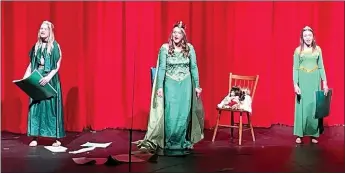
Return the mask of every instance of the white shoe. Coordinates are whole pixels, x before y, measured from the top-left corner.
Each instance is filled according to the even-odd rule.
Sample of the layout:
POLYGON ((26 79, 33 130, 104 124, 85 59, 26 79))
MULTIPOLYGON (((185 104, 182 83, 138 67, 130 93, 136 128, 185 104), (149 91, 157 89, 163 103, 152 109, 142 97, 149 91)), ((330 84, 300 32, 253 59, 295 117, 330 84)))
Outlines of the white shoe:
POLYGON ((53 147, 57 147, 61 145, 61 142, 57 140, 52 144, 53 147))
POLYGON ((296 137, 296 142, 297 144, 301 144, 302 142, 302 140, 299 136, 297 139, 296 137))
POLYGON ((29 146, 32 147, 36 147, 38 144, 39 143, 35 140, 34 140, 30 142, 29 146))
POLYGON ((314 138, 312 138, 311 142, 314 144, 318 144, 318 140, 314 138))

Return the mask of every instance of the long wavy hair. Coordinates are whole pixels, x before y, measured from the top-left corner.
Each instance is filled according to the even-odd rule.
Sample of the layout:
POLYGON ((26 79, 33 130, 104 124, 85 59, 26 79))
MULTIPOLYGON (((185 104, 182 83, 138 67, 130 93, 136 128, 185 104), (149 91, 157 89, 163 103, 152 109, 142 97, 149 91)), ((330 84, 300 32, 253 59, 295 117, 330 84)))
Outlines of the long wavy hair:
MULTIPOLYGON (((53 44, 55 40, 53 29, 54 29, 54 25, 51 22, 47 21, 43 21, 41 25, 46 24, 48 27, 49 31, 49 35, 47 41, 47 53, 50 54, 53 49, 54 45, 53 44)), ((38 31, 37 41, 35 45, 35 55, 37 55, 37 53, 38 49, 42 47, 43 43, 43 38, 40 37, 40 28, 38 31)))
MULTIPOLYGON (((190 48, 189 48, 187 39, 186 32, 185 33, 186 28, 185 24, 181 21, 174 23, 173 30, 176 27, 180 28, 182 32, 182 36, 183 36, 179 44, 181 46, 182 50, 182 52, 185 58, 189 58, 189 52, 190 48)), ((173 38, 173 31, 172 29, 168 43, 169 47, 168 54, 170 55, 174 55, 174 50, 175 48, 173 38)))
POLYGON ((312 50, 313 53, 316 48, 317 44, 316 45, 315 35, 312 29, 313 28, 311 28, 308 26, 307 26, 303 28, 300 35, 300 53, 298 54, 302 54, 301 53, 304 49, 304 45, 305 43, 303 37, 303 32, 306 31, 310 31, 313 35, 313 40, 311 44, 312 50))

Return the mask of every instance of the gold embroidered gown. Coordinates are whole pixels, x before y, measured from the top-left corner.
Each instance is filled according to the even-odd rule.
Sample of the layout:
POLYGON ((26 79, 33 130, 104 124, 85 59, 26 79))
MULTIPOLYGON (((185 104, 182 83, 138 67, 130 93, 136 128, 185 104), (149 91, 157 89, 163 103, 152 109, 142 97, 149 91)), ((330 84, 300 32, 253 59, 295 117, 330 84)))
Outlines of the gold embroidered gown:
POLYGON ((196 55, 193 46, 189 43, 190 53, 190 58, 183 57, 183 53, 175 51, 173 55, 168 54, 168 50, 163 45, 160 49, 157 63, 158 69, 156 73, 152 94, 151 105, 148 129, 144 140, 140 140, 137 147, 141 148, 144 147, 161 155, 183 155, 188 154, 194 143, 195 143, 203 139, 204 115, 201 99, 196 97, 195 91, 195 87, 199 88, 199 81, 198 70, 196 62, 196 55), (163 88, 164 97, 159 97, 156 95, 158 88, 163 88))
POLYGON ((301 91, 301 95, 296 97, 295 106, 294 129, 294 135, 301 137, 308 136, 319 137, 320 131, 323 129, 322 120, 316 119, 315 118, 316 102, 315 95, 315 91, 321 90, 321 79, 326 82, 326 76, 323 61, 321 48, 317 46, 313 53, 312 50, 303 50, 300 55, 300 48, 296 48, 294 53, 294 57, 293 76, 294 84, 298 84, 301 91))

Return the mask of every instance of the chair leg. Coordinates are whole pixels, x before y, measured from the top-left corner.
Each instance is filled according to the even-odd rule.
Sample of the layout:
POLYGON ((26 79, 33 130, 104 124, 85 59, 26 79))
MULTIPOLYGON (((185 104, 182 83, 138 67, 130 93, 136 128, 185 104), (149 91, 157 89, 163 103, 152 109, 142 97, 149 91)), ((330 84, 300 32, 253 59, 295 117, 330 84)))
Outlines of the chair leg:
POLYGON ((251 121, 251 119, 249 113, 247 113, 247 118, 251 131, 251 133, 252 137, 254 143, 255 141, 255 136, 253 128, 251 121))
POLYGON ((217 132, 219 125, 220 118, 221 114, 221 110, 220 112, 219 110, 216 122, 216 126, 214 130, 212 141, 213 142, 214 142, 217 132))
MULTIPOLYGON (((233 126, 234 126, 234 112, 231 112, 231 115, 230 122, 231 120, 230 125, 233 126)), ((234 128, 232 127, 231 126, 230 131, 231 139, 233 139, 234 135, 233 137, 233 132, 234 128)))
POLYGON ((240 113, 239 128, 239 145, 241 145, 242 139, 242 134, 243 128, 242 130, 243 126, 242 117, 242 113, 240 113))

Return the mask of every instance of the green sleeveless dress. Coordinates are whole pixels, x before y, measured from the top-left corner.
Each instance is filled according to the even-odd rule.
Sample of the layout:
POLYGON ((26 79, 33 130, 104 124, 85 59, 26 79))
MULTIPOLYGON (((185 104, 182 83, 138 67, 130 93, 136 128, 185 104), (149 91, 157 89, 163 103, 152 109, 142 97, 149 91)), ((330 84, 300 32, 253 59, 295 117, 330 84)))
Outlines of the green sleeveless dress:
MULTIPOLYGON (((34 101, 30 98, 28 118, 28 122, 27 133, 28 136, 41 137, 60 138, 65 137, 65 133, 63 115, 63 107, 61 85, 59 75, 60 74, 56 73, 49 83, 54 87, 58 92, 57 96, 46 100, 34 101)), ((52 70, 57 68, 57 63, 60 58, 60 49, 58 44, 55 40, 53 44, 54 46, 50 54, 47 53, 47 48, 43 49, 43 51, 40 47, 35 55, 35 47, 32 48, 29 54, 31 63, 31 70, 37 70, 44 76, 48 75, 52 70), (42 57, 44 60, 44 66, 40 65, 40 60, 42 57)))

